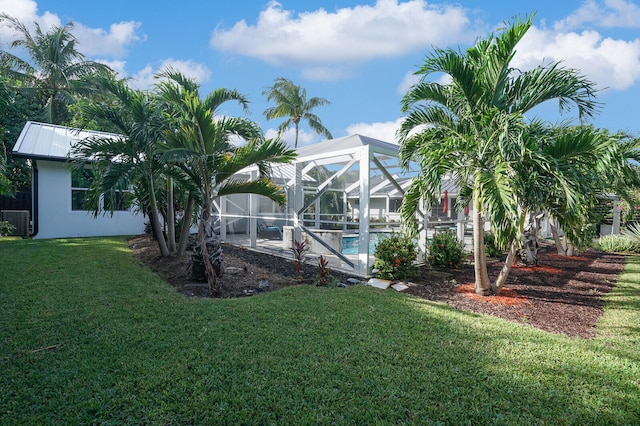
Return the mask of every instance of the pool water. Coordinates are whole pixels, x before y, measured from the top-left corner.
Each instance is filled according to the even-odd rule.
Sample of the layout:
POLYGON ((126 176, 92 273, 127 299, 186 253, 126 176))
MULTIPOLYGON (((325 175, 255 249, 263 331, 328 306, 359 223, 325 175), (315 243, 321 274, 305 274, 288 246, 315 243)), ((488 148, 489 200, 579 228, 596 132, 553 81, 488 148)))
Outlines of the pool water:
MULTIPOLYGON (((359 235, 355 234, 353 235, 343 235, 342 240, 342 254, 349 255, 353 255, 358 254, 359 240, 359 235)), ((378 242, 385 238, 389 234, 383 233, 371 233, 369 237, 369 254, 374 254, 376 246, 378 242)))

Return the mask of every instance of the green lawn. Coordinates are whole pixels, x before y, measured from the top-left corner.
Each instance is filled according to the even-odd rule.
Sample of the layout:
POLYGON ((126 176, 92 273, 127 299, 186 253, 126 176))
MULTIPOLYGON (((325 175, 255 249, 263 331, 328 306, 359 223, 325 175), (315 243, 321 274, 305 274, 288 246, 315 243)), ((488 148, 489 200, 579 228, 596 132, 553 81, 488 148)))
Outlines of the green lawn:
POLYGON ((640 424, 640 259, 631 258, 615 290, 608 297, 608 307, 595 340, 569 339, 491 317, 455 311, 417 298, 363 286, 341 289, 307 286, 295 287, 250 298, 227 300, 190 299, 180 295, 135 260, 123 239, 73 239, 44 241, 0 240, 0 424, 413 424, 640 424))

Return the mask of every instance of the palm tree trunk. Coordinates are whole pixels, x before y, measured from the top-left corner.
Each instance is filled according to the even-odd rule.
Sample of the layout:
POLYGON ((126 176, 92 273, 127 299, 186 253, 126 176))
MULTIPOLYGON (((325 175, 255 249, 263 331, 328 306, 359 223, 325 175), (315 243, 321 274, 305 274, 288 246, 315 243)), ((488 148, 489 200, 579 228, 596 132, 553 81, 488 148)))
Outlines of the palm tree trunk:
POLYGON ((189 194, 187 204, 184 211, 182 227, 181 226, 180 235, 177 251, 177 256, 180 257, 185 253, 189 239, 192 217, 193 215, 194 199, 192 194, 189 194))
POLYGON ((295 128, 295 139, 294 148, 297 149, 299 133, 299 126, 297 122, 296 121, 295 128))
POLYGON ((220 294, 220 285, 217 274, 210 260, 210 255, 207 244, 208 236, 208 228, 210 228, 210 222, 212 202, 211 199, 208 199, 202 209, 200 219, 198 231, 199 237, 200 248, 207 278, 209 289, 211 295, 216 295, 220 294))
POLYGON ((174 188, 173 181, 172 177, 168 176, 167 179, 167 228, 168 250, 172 253, 176 252, 175 225, 175 219, 174 196, 174 188))
POLYGON ((510 247, 508 253, 507 258, 495 283, 491 283, 491 294, 498 295, 501 291, 507 279, 511 269, 516 257, 517 251, 517 247, 516 240, 511 240, 510 247))
POLYGON ((533 211, 529 211, 525 212, 524 221, 521 234, 522 236, 522 242, 521 257, 523 258, 527 265, 538 265, 538 252, 539 248, 538 235, 538 227, 539 213, 533 211))
MULTIPOLYGON (((507 279, 516 257, 518 250, 517 238, 512 238, 509 244, 509 249, 506 260, 496 281, 497 282, 491 284, 491 294, 498 295, 501 291, 507 279)), ((525 228, 525 224, 530 214, 527 209, 521 209, 520 216, 518 224, 517 235, 522 235, 525 228)))
POLYGON ((557 251, 558 255, 563 256, 567 256, 567 252, 568 248, 565 244, 567 239, 565 237, 564 243, 560 238, 557 227, 557 224, 554 219, 550 216, 549 218, 551 231, 553 236, 557 251))
POLYGON ((486 296, 490 294, 490 285, 487 268, 484 241, 484 231, 482 210, 482 206, 476 191, 474 191, 473 233, 474 251, 475 293, 486 296))
POLYGON ((162 232, 162 228, 159 221, 159 214, 157 206, 157 199, 156 199, 154 186, 151 178, 149 182, 150 194, 150 206, 151 208, 150 219, 152 222, 152 226, 156 233, 156 237, 157 241, 162 257, 167 257, 170 255, 164 236, 162 232))
POLYGON ((53 124, 57 124, 59 123, 54 123, 53 102, 54 97, 52 94, 48 99, 48 100, 45 106, 45 121, 48 123, 53 124))

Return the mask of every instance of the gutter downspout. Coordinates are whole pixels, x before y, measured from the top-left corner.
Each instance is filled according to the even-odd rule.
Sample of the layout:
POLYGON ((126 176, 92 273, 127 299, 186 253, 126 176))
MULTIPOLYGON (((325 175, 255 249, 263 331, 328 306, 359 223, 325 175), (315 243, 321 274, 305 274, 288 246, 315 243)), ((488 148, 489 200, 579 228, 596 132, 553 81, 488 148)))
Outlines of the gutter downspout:
POLYGON ((32 222, 32 233, 30 234, 30 238, 34 238, 38 233, 39 229, 38 222, 39 214, 38 201, 39 197, 38 188, 38 183, 39 179, 37 160, 33 158, 32 163, 32 222))

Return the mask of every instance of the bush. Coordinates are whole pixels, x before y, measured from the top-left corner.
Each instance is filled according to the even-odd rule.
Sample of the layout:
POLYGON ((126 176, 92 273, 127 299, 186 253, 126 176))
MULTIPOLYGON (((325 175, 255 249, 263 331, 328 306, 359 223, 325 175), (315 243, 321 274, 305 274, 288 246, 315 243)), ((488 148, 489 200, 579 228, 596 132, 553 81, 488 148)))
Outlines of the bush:
POLYGON ((411 239, 398 234, 393 234, 378 243, 375 250, 375 256, 376 260, 374 266, 377 271, 377 277, 384 279, 398 280, 416 277, 418 272, 415 262, 417 258, 417 244, 411 239))
POLYGON ((499 248, 495 240, 495 236, 490 232, 484 231, 484 239, 485 253, 487 257, 495 258, 500 257, 504 255, 504 251, 499 248))
POLYGON ((11 222, 5 221, 0 221, 0 237, 6 236, 12 234, 15 230, 15 226, 10 223, 11 222))
POLYGON ((428 258, 430 265, 434 267, 455 268, 459 267, 462 262, 466 257, 466 253, 464 249, 464 244, 460 241, 458 239, 455 233, 451 231, 444 232, 434 235, 433 239, 429 247, 429 254, 428 258))
POLYGON ((640 253, 640 242, 623 235, 607 235, 601 237, 598 241, 598 245, 601 250, 607 252, 630 253, 640 253))

